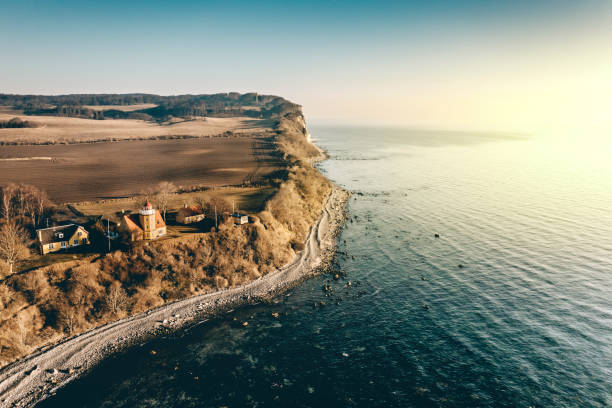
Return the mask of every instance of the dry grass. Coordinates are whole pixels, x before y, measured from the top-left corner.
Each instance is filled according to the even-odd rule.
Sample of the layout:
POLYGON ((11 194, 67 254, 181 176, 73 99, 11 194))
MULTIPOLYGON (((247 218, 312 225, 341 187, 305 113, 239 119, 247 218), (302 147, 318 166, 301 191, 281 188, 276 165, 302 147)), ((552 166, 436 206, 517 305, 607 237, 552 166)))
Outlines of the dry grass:
MULTIPOLYGON (((277 189, 270 187, 224 187, 198 192, 194 192, 178 194, 173 194, 170 198, 168 206, 170 212, 175 211, 183 207, 184 204, 191 205, 196 203, 197 198, 221 197, 231 202, 233 201, 240 210, 249 213, 255 213, 263 209, 268 199, 276 193, 277 189)), ((142 198, 137 197, 123 199, 107 200, 92 202, 85 202, 73 204, 74 208, 88 216, 98 216, 103 215, 109 217, 113 220, 120 221, 116 215, 123 210, 128 211, 133 211, 139 209, 142 205, 142 198)))
MULTIPOLYGON (((226 189, 172 196, 171 206, 177 207, 200 194, 214 194, 238 201, 241 209, 254 212, 266 205, 254 218, 254 222, 238 227, 229 219, 221 223, 216 231, 205 234, 188 234, 179 238, 160 240, 144 245, 138 245, 126 252, 112 252, 93 262, 82 260, 53 265, 19 275, 15 275, 0 283, 0 345, 3 351, 0 357, 0 366, 33 351, 37 347, 86 330, 131 314, 138 313, 164 303, 196 294, 240 285, 253 280, 287 263, 294 254, 294 248, 304 241, 308 229, 319 215, 332 184, 314 169, 307 160, 319 153, 309 144, 304 142, 305 134, 301 116, 283 124, 282 133, 277 139, 277 145, 288 160, 296 164, 290 169, 287 179, 276 192, 270 189, 226 189), (126 298, 119 308, 108 308, 108 301, 114 288, 123 288, 126 298)), ((122 206, 136 200, 81 204, 79 211, 94 214, 109 211, 120 211, 122 206)))
POLYGON ((219 118, 197 118, 170 124, 160 124, 133 119, 99 120, 50 116, 28 116, 4 106, 0 111, 0 120, 9 120, 15 117, 25 120, 35 121, 41 125, 37 128, 0 129, 0 144, 49 144, 78 143, 102 141, 136 140, 181 137, 202 137, 219 135, 229 131, 235 134, 250 134, 257 132, 270 130, 270 121, 243 117, 219 118))

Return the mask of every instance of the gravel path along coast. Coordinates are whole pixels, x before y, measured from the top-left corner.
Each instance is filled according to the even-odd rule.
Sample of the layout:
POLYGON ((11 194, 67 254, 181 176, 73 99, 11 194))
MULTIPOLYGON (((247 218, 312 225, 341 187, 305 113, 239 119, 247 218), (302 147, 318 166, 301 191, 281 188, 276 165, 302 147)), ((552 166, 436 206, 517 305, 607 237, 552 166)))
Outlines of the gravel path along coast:
POLYGON ((107 356, 135 343, 154 336, 161 331, 173 330, 231 308, 265 299, 296 285, 301 281, 316 274, 332 259, 336 246, 336 237, 345 219, 345 209, 350 192, 334 187, 317 222, 311 227, 304 250, 297 254, 293 261, 282 268, 243 286, 216 292, 199 295, 164 305, 146 312, 104 325, 45 348, 0 370, 0 407, 29 407, 44 399, 69 382, 81 376, 107 356))

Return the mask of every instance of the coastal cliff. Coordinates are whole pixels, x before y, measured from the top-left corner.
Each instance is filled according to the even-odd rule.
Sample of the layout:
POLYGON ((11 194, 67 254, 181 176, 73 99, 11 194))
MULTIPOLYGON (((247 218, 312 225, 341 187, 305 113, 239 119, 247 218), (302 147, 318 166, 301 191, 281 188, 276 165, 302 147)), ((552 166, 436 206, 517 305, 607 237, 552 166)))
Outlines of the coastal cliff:
POLYGON ((105 355, 135 340, 155 334, 160 328, 176 328, 205 314, 215 313, 224 308, 270 296, 317 271, 332 254, 336 235, 343 221, 347 193, 334 186, 314 168, 313 163, 325 156, 310 140, 302 113, 293 111, 281 116, 275 127, 275 146, 287 165, 286 174, 277 191, 251 224, 236 229, 231 222, 221 223, 216 231, 137 247, 125 252, 115 251, 93 262, 79 261, 54 265, 27 273, 0 283, 0 364, 6 364, 25 355, 31 355, 0 370, 0 401, 11 406, 23 406, 41 399, 51 390, 75 378, 105 355), (105 306, 114 287, 121 290, 121 307, 113 310, 105 306), (105 334, 92 343, 92 333, 105 334), (38 393, 33 384, 46 390, 38 393))

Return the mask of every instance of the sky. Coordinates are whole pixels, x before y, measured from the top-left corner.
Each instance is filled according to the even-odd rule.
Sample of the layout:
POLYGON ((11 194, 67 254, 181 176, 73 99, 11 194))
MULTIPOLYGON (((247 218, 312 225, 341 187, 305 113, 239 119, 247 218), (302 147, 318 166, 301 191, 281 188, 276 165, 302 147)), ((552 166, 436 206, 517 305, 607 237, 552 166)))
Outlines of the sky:
POLYGON ((264 94, 277 94, 302 105, 309 122, 332 123, 378 124, 467 130, 471 129, 516 132, 612 132, 612 1, 525 0, 343 1, 336 0, 299 2, 281 1, 10 1, 0 0, 0 93, 46 94, 147 92, 165 95, 254 91, 264 94))

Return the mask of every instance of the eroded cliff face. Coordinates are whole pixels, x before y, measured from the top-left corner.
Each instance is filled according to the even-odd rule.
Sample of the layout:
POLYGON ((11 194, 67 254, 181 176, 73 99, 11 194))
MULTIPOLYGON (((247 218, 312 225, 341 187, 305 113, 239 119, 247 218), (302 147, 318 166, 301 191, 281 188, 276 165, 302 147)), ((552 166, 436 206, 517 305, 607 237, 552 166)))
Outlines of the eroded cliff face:
POLYGON ((305 120, 302 111, 288 114, 279 121, 278 128, 278 134, 276 142, 279 150, 285 155, 285 159, 291 162, 304 162, 311 161, 321 155, 321 151, 312 143, 310 135, 307 129, 305 120))
POLYGON ((157 242, 125 252, 115 251, 94 262, 80 261, 54 265, 10 278, 0 284, 0 367, 44 345, 123 317, 144 311, 167 302, 203 293, 245 284, 281 266, 291 260, 306 238, 309 228, 316 222, 333 185, 313 167, 312 161, 322 153, 310 141, 302 111, 291 111, 280 118, 276 128, 275 144, 287 163, 287 177, 253 223, 235 229, 232 222, 220 225, 217 231, 190 237, 157 242), (114 298, 117 302, 109 304, 109 298, 114 298))

